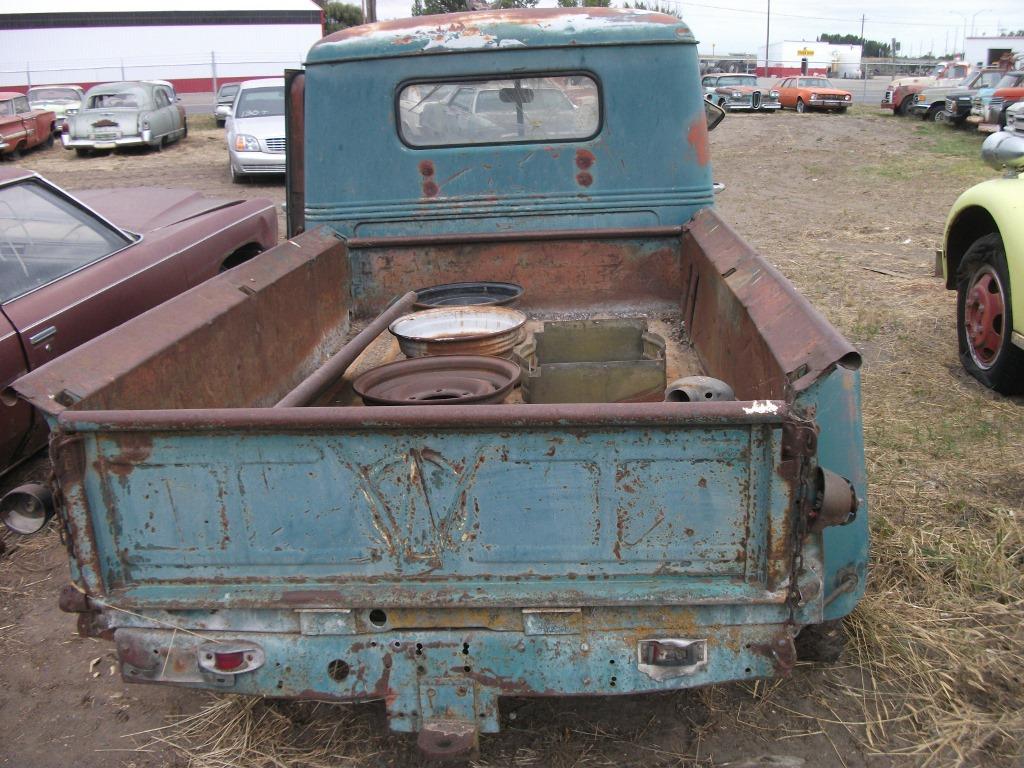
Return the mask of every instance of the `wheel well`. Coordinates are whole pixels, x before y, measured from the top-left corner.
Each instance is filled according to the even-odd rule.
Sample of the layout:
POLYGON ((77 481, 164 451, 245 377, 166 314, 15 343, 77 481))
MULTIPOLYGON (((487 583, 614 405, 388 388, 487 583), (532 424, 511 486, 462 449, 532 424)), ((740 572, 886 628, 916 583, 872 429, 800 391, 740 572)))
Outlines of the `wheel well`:
POLYGON ((224 260, 219 268, 221 272, 225 271, 239 265, 261 253, 265 249, 258 243, 249 243, 237 249, 224 260))
POLYGON ((950 227, 946 240, 945 256, 947 267, 946 287, 951 290, 956 284, 956 275, 963 256, 969 247, 978 239, 988 234, 998 233, 999 229, 995 221, 987 210, 979 206, 971 206, 960 212, 956 219, 950 227))

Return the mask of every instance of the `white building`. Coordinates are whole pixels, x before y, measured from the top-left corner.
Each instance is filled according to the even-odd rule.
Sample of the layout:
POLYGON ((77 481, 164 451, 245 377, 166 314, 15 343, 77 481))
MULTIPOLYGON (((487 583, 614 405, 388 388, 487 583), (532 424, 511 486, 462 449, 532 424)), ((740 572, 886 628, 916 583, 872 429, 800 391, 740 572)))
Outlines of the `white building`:
POLYGON ((213 91, 213 84, 267 76, 281 76, 285 68, 299 66, 311 46, 322 37, 322 10, 313 0, 7 0, 0 8, 0 90, 44 84, 72 83, 84 86, 116 80, 161 79, 172 81, 180 92, 213 91))
POLYGON ((1019 36, 981 37, 974 37, 968 36, 965 41, 965 51, 964 60, 972 65, 980 63, 984 65, 997 64, 1003 55, 1024 57, 1024 37, 1019 36))
POLYGON ((768 71, 765 73, 765 47, 759 48, 757 73, 761 76, 777 77, 801 74, 805 65, 808 74, 844 78, 856 78, 860 76, 862 49, 861 45, 835 44, 811 41, 782 41, 769 44, 767 58, 768 71))

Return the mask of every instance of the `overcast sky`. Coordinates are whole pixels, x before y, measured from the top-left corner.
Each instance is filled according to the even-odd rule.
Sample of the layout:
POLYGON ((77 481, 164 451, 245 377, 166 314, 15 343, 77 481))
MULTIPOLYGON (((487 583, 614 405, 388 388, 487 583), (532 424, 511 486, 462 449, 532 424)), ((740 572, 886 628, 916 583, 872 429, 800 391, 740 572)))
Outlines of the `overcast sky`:
MULTIPOLYGON (((865 38, 886 41, 894 37, 901 42, 903 54, 915 56, 932 52, 936 55, 961 49, 964 29, 970 34, 972 23, 976 35, 996 35, 999 31, 1024 29, 1024 0, 975 0, 968 2, 949 0, 864 0, 859 4, 837 0, 820 0, 816 3, 803 0, 772 0, 770 41, 814 39, 821 33, 860 34, 860 16, 866 15, 865 38), (960 45, 954 47, 954 40, 961 40, 960 45)), ((700 53, 755 52, 758 46, 764 46, 768 0, 709 0, 697 3, 668 0, 667 5, 678 8, 700 42, 700 53)), ((412 0, 377 0, 378 18, 387 19, 408 16, 412 0)), ((540 0, 540 7, 555 6, 555 0, 540 0)))

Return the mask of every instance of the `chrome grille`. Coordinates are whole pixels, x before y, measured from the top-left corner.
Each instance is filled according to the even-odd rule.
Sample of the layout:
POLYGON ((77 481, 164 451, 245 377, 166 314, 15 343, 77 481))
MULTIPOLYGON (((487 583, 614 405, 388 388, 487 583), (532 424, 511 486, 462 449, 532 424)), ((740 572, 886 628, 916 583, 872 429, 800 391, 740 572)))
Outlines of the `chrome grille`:
POLYGON ((993 108, 1001 111, 1004 105, 1005 101, 1004 97, 992 97, 989 103, 990 108, 993 108))
POLYGON ((284 137, 278 138, 269 138, 265 140, 267 151, 273 153, 281 153, 285 152, 286 145, 286 141, 284 137))
POLYGON ((241 166, 241 172, 248 174, 284 174, 286 171, 285 163, 269 165, 248 165, 243 163, 241 166))
POLYGON ((754 110, 760 107, 762 95, 760 91, 754 91, 751 96, 751 105, 754 110))
POLYGON ((957 101, 954 99, 947 99, 945 105, 945 111, 955 114, 958 110, 957 101))

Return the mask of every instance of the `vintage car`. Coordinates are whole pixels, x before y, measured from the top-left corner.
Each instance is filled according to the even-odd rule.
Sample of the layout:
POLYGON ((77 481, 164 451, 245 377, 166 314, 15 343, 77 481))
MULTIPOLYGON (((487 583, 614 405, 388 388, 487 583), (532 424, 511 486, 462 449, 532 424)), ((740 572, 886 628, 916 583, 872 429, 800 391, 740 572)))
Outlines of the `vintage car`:
POLYGON ((17 92, 0 92, 0 159, 19 157, 22 152, 39 145, 52 146, 54 133, 56 129, 56 116, 54 111, 33 109, 25 95, 17 92))
POLYGON ((779 99, 783 108, 792 108, 801 114, 812 109, 835 110, 842 113, 852 104, 853 94, 844 90, 835 88, 827 78, 815 76, 794 76, 782 80, 775 87, 780 94, 779 99))
POLYGON ((1024 169, 1024 131, 995 132, 982 145, 982 159, 997 169, 1009 169, 1005 177, 980 183, 969 189, 955 202, 947 219, 940 266, 947 288, 957 290, 957 329, 960 360, 967 371, 986 386, 1006 395, 1024 393, 1024 216, 1024 180, 1019 175, 1024 169))
POLYGON ((74 114, 81 108, 81 104, 84 97, 84 90, 76 85, 49 85, 30 88, 27 93, 31 108, 54 112, 56 116, 56 125, 58 129, 62 126, 68 114, 74 114))
POLYGON ((228 83, 220 86, 217 92, 214 110, 215 119, 217 126, 222 127, 224 126, 228 117, 231 113, 233 101, 238 92, 240 85, 239 83, 228 83))
POLYGON ((926 87, 941 85, 950 85, 959 83, 970 74, 971 67, 963 62, 948 62, 936 66, 930 75, 922 76, 911 76, 894 78, 886 89, 880 108, 893 110, 896 114, 905 115, 909 113, 910 108, 915 102, 916 95, 926 87))
POLYGON ((745 74, 711 74, 703 77, 701 82, 707 100, 711 101, 727 111, 754 111, 773 112, 781 108, 778 91, 773 88, 759 87, 756 76, 745 74))
POLYGON ((977 122, 979 131, 989 133, 998 131, 1006 126, 1006 114, 1008 109, 1019 101, 1024 100, 1024 71, 1014 71, 1006 74, 987 98, 976 96, 968 122, 977 122))
POLYGON ((981 89, 994 86, 1001 79, 1002 71, 996 68, 985 68, 973 72, 969 77, 959 83, 932 86, 924 89, 917 94, 909 113, 928 121, 961 124, 970 113, 973 95, 981 89))
POLYGON ((183 109, 177 103, 172 88, 167 83, 142 81, 124 81, 95 86, 86 93, 83 108, 76 114, 69 117, 62 128, 61 139, 64 147, 69 150, 74 149, 79 156, 84 156, 95 150, 110 150, 128 147, 146 146, 159 148, 187 136, 188 126, 183 109))
MULTIPOLYGON (((0 392, 13 380, 123 322, 276 244, 277 220, 273 204, 266 199, 230 200, 205 196, 193 191, 158 188, 80 191, 73 197, 30 171, 11 167, 0 172, 0 392)), ((42 446, 46 433, 45 423, 23 404, 0 404, 0 473, 42 446)))
POLYGON ((1006 110, 1006 123, 1005 130, 1010 133, 1024 138, 1024 95, 1021 100, 1006 110))
POLYGON ((226 123, 226 138, 229 155, 229 174, 233 182, 240 183, 251 175, 284 174, 286 167, 285 154, 286 148, 285 127, 284 78, 268 78, 245 81, 241 83, 226 123))

